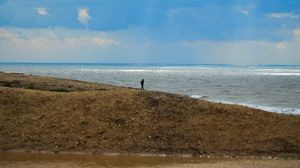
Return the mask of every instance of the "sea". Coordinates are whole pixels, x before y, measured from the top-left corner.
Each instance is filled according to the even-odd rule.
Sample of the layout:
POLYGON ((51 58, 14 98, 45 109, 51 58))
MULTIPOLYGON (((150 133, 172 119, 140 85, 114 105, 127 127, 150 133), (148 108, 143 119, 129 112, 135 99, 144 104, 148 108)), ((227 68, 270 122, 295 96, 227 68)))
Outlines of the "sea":
POLYGON ((141 79, 145 79, 145 90, 160 91, 174 93, 189 96, 193 98, 223 103, 243 105, 272 112, 290 114, 300 114, 300 65, 257 65, 253 66, 202 64, 113 64, 91 63, 0 63, 0 71, 7 72, 11 72, 53 77, 72 79, 100 83, 137 88, 140 88, 140 83, 141 79))

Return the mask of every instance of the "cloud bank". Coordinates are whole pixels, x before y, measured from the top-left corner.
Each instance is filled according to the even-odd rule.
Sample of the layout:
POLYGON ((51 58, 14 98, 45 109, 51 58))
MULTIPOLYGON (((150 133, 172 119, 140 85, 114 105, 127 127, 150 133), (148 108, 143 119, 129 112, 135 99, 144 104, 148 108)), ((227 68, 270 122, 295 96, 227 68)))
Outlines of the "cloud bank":
POLYGON ((291 40, 283 41, 257 40, 230 41, 210 41, 204 40, 188 41, 184 41, 181 43, 184 47, 189 49, 191 52, 190 54, 201 60, 209 55, 210 62, 226 63, 231 64, 244 64, 248 65, 255 64, 259 61, 260 64, 297 64, 297 62, 300 62, 300 57, 298 53, 300 52, 300 29, 298 28, 290 32, 293 36, 291 40))
POLYGON ((106 47, 119 45, 119 42, 113 39, 106 37, 101 36, 101 33, 97 33, 100 35, 90 34, 92 35, 77 35, 74 31, 71 35, 65 36, 62 30, 54 31, 50 29, 44 30, 39 30, 45 32, 41 34, 36 34, 33 32, 25 32, 21 33, 18 31, 11 31, 4 29, 0 29, 0 44, 4 43, 7 45, 14 46, 18 48, 37 49, 47 49, 52 50, 50 49, 65 48, 71 48, 84 47, 88 46, 106 48, 106 47))
POLYGON ((16 60, 20 60, 19 57, 38 60, 46 56, 50 61, 61 60, 68 62, 73 62, 73 60, 84 60, 84 62, 108 62, 131 63, 179 63, 192 63, 205 63, 209 64, 213 63, 224 64, 241 64, 246 65, 257 64, 259 59, 259 64, 294 64, 300 61, 299 52, 300 54, 300 28, 295 29, 290 32, 293 36, 291 40, 281 41, 259 40, 214 41, 201 39, 190 41, 185 40, 181 41, 164 42, 148 39, 146 35, 142 36, 138 29, 129 29, 124 31, 104 32, 85 30, 71 30, 62 28, 48 29, 19 29, 9 30, 1 27, 0 32, 0 49, 2 52, 0 56, 2 61, 16 60))

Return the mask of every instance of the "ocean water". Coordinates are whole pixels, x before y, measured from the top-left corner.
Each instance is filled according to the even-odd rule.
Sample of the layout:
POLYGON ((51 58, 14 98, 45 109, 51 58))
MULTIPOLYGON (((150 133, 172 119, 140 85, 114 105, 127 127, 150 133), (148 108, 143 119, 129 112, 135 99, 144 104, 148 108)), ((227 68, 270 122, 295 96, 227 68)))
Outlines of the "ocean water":
POLYGON ((281 65, 239 66, 229 65, 175 65, 153 64, 57 64, 53 63, 45 64, 19 63, 0 63, 0 71, 9 72, 19 72, 29 74, 74 79, 101 83, 140 88, 140 79, 145 79, 145 89, 148 90, 162 91, 186 95, 196 98, 212 101, 245 105, 256 108, 279 113, 300 114, 300 65, 291 65, 293 66, 281 65))

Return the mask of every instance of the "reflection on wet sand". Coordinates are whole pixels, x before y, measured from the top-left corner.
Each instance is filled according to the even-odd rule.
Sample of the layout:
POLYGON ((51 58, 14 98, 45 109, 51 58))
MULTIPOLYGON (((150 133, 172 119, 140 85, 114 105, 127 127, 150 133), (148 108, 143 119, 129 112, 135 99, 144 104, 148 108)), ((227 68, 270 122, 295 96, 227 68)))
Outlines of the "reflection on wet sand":
POLYGON ((99 168, 116 167, 125 168, 129 167, 144 168, 148 167, 163 168, 206 168, 237 168, 241 167, 246 168, 266 168, 270 167, 274 168, 278 167, 283 168, 295 168, 300 167, 300 160, 294 159, 293 160, 283 159, 216 159, 201 158, 189 157, 185 158, 179 157, 173 157, 169 156, 165 157, 153 156, 131 156, 119 155, 109 156, 91 155, 69 154, 54 154, 22 153, 0 153, 0 167, 3 168, 68 168, 99 168))

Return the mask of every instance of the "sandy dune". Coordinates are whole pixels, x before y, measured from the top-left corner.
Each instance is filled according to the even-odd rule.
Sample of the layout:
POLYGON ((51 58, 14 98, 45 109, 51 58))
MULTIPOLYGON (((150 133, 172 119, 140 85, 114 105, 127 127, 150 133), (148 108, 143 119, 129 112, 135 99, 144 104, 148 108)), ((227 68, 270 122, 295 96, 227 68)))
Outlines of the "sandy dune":
POLYGON ((261 155, 300 158, 300 116, 271 113, 242 106, 214 103, 173 94, 149 91, 142 91, 138 89, 112 86, 69 80, 31 76, 20 74, 14 74, 0 73, 0 149, 5 150, 45 151, 56 152, 66 151, 73 152, 102 153, 106 152, 129 153, 158 153, 204 155, 248 155, 263 156, 261 155))

